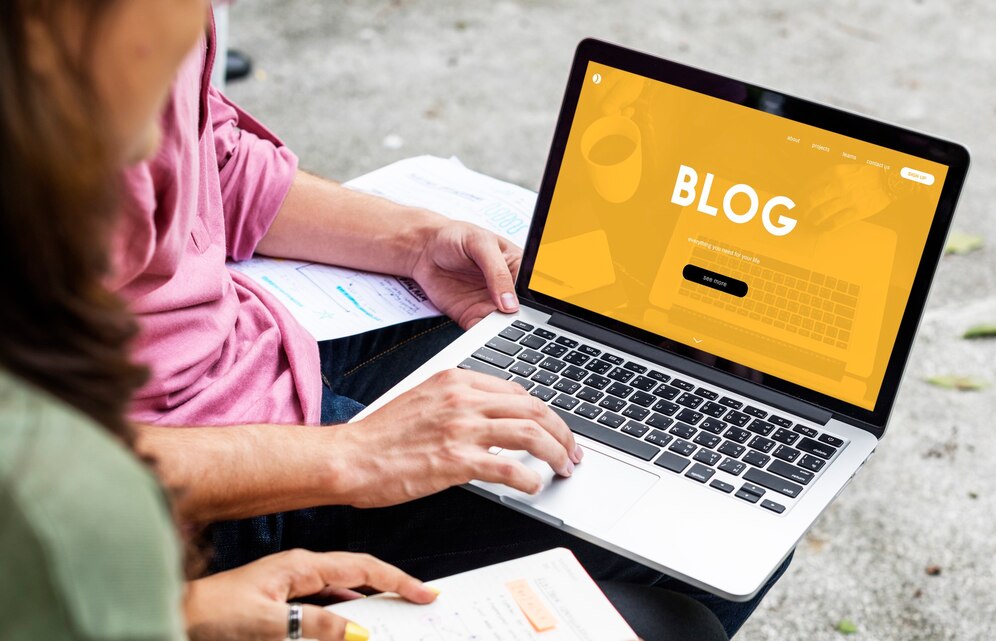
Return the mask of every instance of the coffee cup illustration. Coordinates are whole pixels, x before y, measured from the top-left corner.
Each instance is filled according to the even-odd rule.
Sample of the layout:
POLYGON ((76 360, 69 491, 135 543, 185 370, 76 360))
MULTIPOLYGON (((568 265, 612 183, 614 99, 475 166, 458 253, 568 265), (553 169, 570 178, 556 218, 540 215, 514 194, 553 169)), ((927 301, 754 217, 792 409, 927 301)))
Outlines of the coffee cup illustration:
POLYGON ((640 128, 630 119, 616 114, 599 118, 590 124, 581 137, 581 153, 588 171, 589 176, 596 191, 602 198, 612 203, 623 203, 634 195, 639 185, 642 172, 642 149, 640 128))

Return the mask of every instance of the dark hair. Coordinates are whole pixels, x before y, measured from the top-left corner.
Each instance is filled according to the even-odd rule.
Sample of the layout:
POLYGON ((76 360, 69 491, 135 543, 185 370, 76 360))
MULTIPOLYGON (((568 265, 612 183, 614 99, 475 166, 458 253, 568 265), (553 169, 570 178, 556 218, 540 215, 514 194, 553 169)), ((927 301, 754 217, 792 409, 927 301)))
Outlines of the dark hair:
MULTIPOLYGON (((70 90, 71 108, 59 108, 67 96, 57 96, 33 70, 29 58, 28 18, 50 29, 54 43, 64 42, 57 25, 69 3, 57 0, 1 0, 0 5, 0 153, 0 353, 0 365, 83 412, 130 444, 132 440, 125 416, 132 393, 146 380, 146 371, 129 360, 128 346, 138 327, 121 301, 102 284, 109 271, 108 255, 117 202, 117 167, 85 63, 63 51, 61 57, 70 90)), ((116 0, 78 0, 73 3, 74 17, 84 20, 84 32, 91 35, 96 21, 116 0)))

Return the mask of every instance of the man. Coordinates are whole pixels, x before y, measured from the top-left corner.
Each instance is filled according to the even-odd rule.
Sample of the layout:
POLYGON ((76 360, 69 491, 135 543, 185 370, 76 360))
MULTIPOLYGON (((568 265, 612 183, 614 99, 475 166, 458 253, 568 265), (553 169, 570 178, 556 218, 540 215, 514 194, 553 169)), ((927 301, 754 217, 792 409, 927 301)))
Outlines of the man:
POLYGON ((500 482, 527 492, 539 491, 539 476, 518 463, 489 455, 489 446, 527 450, 567 477, 583 455, 567 427, 551 410, 512 383, 460 370, 441 373, 356 424, 316 427, 345 421, 464 330, 494 310, 517 310, 513 284, 521 252, 504 240, 478 227, 348 190, 297 170, 297 159, 271 133, 208 85, 215 47, 210 36, 182 66, 163 118, 163 142, 155 159, 126 173, 125 213, 116 244, 114 285, 138 316, 142 330, 135 347, 136 359, 150 366, 152 379, 135 397, 131 417, 139 426, 139 449, 154 459, 166 485, 180 489, 179 506, 184 519, 211 524, 216 567, 221 570, 288 547, 366 551, 427 579, 561 545, 570 546, 593 575, 687 592, 714 610, 731 636, 760 601, 736 605, 704 593, 458 489, 442 491, 473 479, 500 482), (319 345, 276 300, 246 277, 225 268, 226 256, 239 261, 255 253, 327 263, 412 277, 451 320, 430 319, 319 345))

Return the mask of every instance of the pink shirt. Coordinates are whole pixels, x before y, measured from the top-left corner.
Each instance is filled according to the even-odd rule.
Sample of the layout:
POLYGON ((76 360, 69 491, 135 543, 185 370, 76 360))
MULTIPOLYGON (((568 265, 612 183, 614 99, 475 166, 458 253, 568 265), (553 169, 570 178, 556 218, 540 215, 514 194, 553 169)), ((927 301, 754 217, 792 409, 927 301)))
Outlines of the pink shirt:
POLYGON ((151 380, 135 397, 131 413, 133 420, 164 425, 219 425, 258 422, 318 424, 320 418, 321 382, 317 343, 279 302, 243 275, 226 268, 226 258, 248 259, 276 216, 297 171, 297 158, 271 133, 209 85, 214 40, 205 38, 180 70, 162 120, 163 142, 154 158, 127 171, 124 176, 126 194, 121 227, 115 238, 113 287, 126 299, 142 328, 134 349, 135 359, 151 368, 151 380))

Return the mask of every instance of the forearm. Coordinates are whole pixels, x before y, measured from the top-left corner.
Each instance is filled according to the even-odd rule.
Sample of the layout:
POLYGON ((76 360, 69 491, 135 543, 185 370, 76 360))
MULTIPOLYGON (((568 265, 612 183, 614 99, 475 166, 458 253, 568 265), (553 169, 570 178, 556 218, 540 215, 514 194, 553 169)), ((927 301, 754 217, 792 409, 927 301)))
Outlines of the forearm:
POLYGON ((325 263, 353 268, 407 276, 411 274, 412 264, 431 233, 446 221, 444 217, 426 210, 399 205, 383 198, 348 189, 336 183, 299 171, 291 188, 275 220, 257 247, 258 252, 266 255, 325 263))
POLYGON ((344 492, 348 467, 341 463, 351 457, 337 442, 336 427, 265 425, 222 427, 169 427, 137 426, 137 451, 144 457, 151 459, 163 485, 175 492, 175 502, 181 520, 199 523, 242 518, 321 505, 346 503, 349 499, 344 492))

